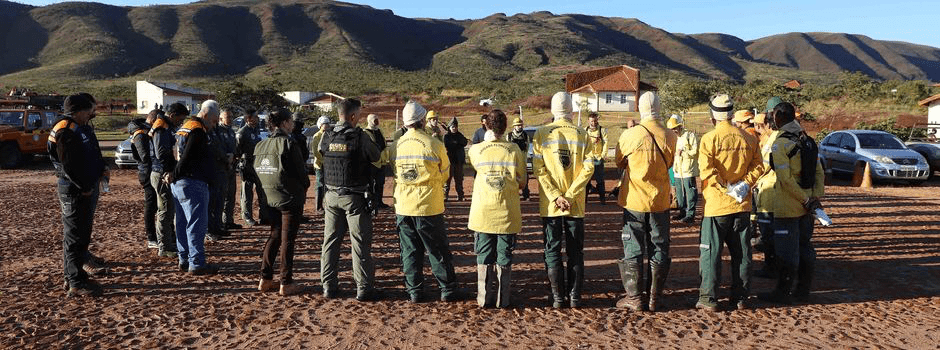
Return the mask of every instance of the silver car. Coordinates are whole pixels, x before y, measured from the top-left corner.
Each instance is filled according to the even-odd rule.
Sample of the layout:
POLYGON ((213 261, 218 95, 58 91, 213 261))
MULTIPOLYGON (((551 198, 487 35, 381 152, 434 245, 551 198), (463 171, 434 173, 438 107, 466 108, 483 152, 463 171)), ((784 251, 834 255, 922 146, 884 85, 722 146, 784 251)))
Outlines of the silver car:
POLYGON ((131 168, 136 167, 138 162, 134 159, 132 151, 132 146, 133 134, 119 144, 118 144, 115 150, 115 162, 118 168, 131 168))
POLYGON ((819 151, 819 157, 825 168, 830 169, 835 173, 852 174, 857 167, 863 167, 866 161, 871 167, 873 180, 905 180, 919 183, 927 180, 930 173, 930 168, 925 158, 917 152, 910 149, 894 135, 882 131, 866 130, 846 130, 834 132, 828 135, 820 142, 819 151))

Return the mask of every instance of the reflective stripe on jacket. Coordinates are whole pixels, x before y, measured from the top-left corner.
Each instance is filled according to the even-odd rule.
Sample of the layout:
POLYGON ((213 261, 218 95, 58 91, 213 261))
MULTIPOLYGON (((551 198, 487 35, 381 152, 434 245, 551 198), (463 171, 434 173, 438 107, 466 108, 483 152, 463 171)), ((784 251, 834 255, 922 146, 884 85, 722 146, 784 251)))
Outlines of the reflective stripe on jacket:
POLYGON ((444 213, 444 183, 448 177, 450 163, 443 142, 431 136, 424 130, 407 129, 409 130, 395 142, 389 155, 389 160, 394 169, 395 177, 395 186, 394 193, 396 214, 406 216, 432 216, 444 213))
POLYGON ((533 153, 533 174, 539 180, 540 196, 540 216, 549 217, 568 216, 578 218, 584 217, 585 203, 585 186, 592 176, 594 170, 593 159, 588 153, 587 134, 584 130, 574 125, 569 121, 561 119, 537 129, 532 139, 533 153), (564 196, 571 204, 570 210, 564 211, 557 208, 554 201, 560 196, 564 196))
POLYGON ((526 183, 527 174, 525 157, 515 144, 504 140, 486 141, 472 146, 469 151, 469 159, 477 174, 474 181, 472 199, 468 224, 468 228, 472 231, 491 234, 515 234, 521 232, 521 215, 519 191, 521 185, 526 183))

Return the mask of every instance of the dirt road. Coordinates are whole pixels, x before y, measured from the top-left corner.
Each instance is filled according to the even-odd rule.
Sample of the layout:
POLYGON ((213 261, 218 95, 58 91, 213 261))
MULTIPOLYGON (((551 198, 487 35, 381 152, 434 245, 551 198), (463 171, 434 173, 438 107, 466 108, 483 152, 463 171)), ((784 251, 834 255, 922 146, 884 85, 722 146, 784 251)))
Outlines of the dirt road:
MULTIPOLYGON (((672 238, 673 265, 664 302, 668 311, 653 313, 629 313, 612 307, 623 291, 614 261, 623 255, 620 238, 621 212, 616 206, 601 206, 591 197, 587 219, 585 307, 556 310, 547 307, 548 286, 542 263, 540 223, 535 202, 523 203, 524 220, 513 271, 514 310, 479 310, 474 302, 409 304, 403 289, 398 243, 392 214, 384 211, 375 220, 374 256, 377 264, 377 286, 387 292, 386 300, 373 303, 355 302, 347 238, 339 273, 345 298, 330 300, 321 297, 318 280, 322 221, 307 205, 306 214, 313 219, 302 226, 295 261, 295 279, 308 287, 305 294, 285 298, 254 291, 259 277, 260 253, 267 232, 246 229, 235 232, 233 239, 207 243, 207 259, 222 266, 220 275, 196 279, 176 271, 176 261, 160 258, 146 248, 141 218, 142 196, 132 170, 114 170, 111 193, 100 197, 91 250, 109 262, 111 274, 98 279, 106 288, 106 296, 95 299, 68 299, 61 288, 61 223, 52 174, 47 168, 0 172, 0 278, 0 348, 396 348, 811 348, 878 348, 935 349, 940 342, 940 224, 937 219, 938 183, 918 188, 897 187, 870 189, 828 187, 824 204, 837 225, 816 230, 817 268, 811 303, 782 307, 755 301, 753 310, 706 313, 692 308, 698 293, 698 227, 674 224, 672 238)), ((475 271, 471 234, 465 227, 470 202, 447 203, 448 230, 460 284, 474 291, 475 271)), ((753 293, 770 290, 771 280, 754 279, 753 293)), ((425 292, 429 298, 437 295, 437 286, 430 282, 425 292)), ((725 264, 725 288, 730 277, 725 264)))

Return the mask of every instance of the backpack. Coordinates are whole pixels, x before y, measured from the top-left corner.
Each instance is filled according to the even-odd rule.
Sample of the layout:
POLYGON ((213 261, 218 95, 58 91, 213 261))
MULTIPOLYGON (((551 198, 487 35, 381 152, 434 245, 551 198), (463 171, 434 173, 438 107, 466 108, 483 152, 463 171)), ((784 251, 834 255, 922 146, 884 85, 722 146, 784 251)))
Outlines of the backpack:
POLYGON ((801 173, 799 179, 797 179, 799 186, 804 189, 810 189, 814 187, 816 178, 815 174, 818 160, 818 146, 813 138, 809 136, 804 132, 797 134, 789 132, 784 132, 779 136, 793 141, 796 145, 787 155, 790 158, 794 157, 798 152, 801 156, 801 173))

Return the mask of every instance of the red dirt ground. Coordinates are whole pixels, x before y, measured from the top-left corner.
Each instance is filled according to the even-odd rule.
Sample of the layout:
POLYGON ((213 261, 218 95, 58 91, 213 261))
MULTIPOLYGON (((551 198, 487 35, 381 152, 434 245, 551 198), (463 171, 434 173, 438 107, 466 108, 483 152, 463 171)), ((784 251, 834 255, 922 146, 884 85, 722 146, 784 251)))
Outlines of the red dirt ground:
MULTIPOLYGON (((673 269, 668 279, 664 313, 630 313, 612 307, 623 292, 614 261, 622 255, 619 208, 590 199, 585 252, 587 265, 583 308, 554 310, 547 306, 548 285, 543 269, 537 201, 523 203, 524 223, 516 252, 513 276, 514 309, 500 310, 479 309, 473 300, 452 303, 430 302, 414 305, 407 302, 401 274, 398 242, 392 214, 385 210, 375 220, 374 256, 377 266, 377 286, 388 292, 384 302, 360 303, 354 300, 347 239, 341 264, 341 288, 346 291, 341 299, 328 300, 319 295, 319 254, 322 237, 322 219, 306 208, 310 222, 302 226, 296 249, 295 279, 308 287, 303 295, 284 297, 256 292, 264 233, 259 229, 239 229, 230 240, 206 243, 208 260, 223 267, 218 275, 196 279, 176 271, 176 260, 159 258, 146 248, 141 217, 143 202, 134 171, 120 169, 112 174, 112 192, 101 197, 96 217, 91 250, 108 261, 112 273, 98 279, 106 288, 106 295, 98 299, 66 298, 61 288, 61 222, 51 170, 40 168, 0 172, 0 275, 0 348, 619 348, 868 348, 935 349, 940 342, 940 226, 937 219, 937 181, 922 187, 886 187, 869 189, 829 186, 823 203, 837 225, 816 230, 817 270, 811 302, 785 307, 755 301, 753 310, 707 313, 692 308, 698 292, 698 226, 674 225, 672 236, 673 269)), ((470 201, 447 203, 448 230, 460 284, 475 291, 475 263, 471 233, 465 228, 470 201)), ((753 293, 768 291, 772 281, 754 278, 753 293)), ((431 283, 426 295, 436 296, 437 286, 431 283)), ((725 264, 724 288, 730 276, 725 264)), ((472 177, 465 179, 470 194, 472 177)))

